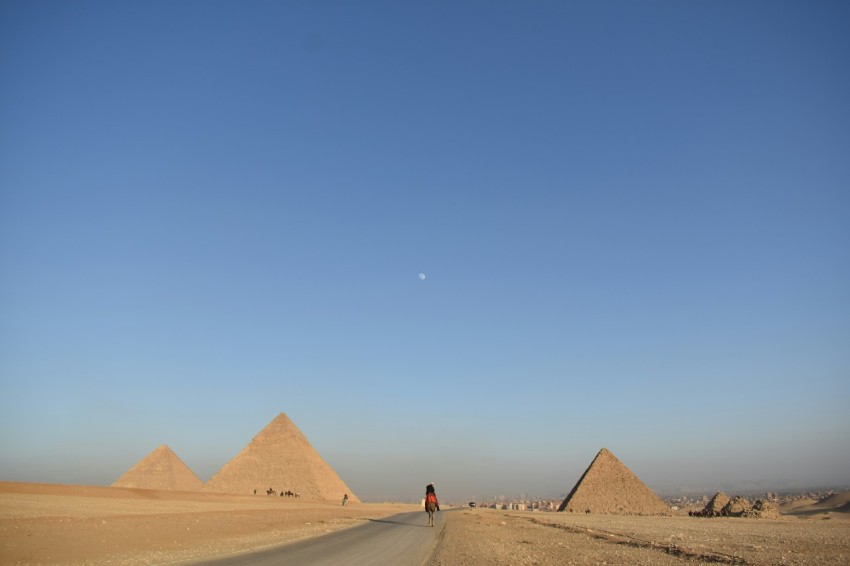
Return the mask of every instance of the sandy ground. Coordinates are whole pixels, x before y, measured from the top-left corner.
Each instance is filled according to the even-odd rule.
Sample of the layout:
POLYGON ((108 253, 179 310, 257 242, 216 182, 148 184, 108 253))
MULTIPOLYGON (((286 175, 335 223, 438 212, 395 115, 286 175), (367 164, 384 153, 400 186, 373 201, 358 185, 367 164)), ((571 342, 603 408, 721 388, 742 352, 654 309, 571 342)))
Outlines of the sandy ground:
POLYGON ((384 517, 405 511, 417 510, 418 506, 391 504, 349 504, 344 507, 337 503, 256 495, 241 496, 190 492, 176 492, 119 488, 0 482, 0 564, 163 564, 217 557, 303 539, 357 525, 370 518, 384 517))
MULTIPOLYGON (((224 495, 205 493, 0 482, 0 564, 167 564, 203 560, 291 542, 358 525, 367 520, 419 509, 418 506, 391 504, 347 504, 273 497, 224 495)), ((442 512, 438 544, 428 565, 610 564, 729 564, 850 565, 850 515, 842 498, 831 505, 797 505, 779 519, 663 517, 637 517, 463 509, 442 512)))
POLYGON ((805 516, 785 516, 775 520, 731 518, 703 519, 684 516, 663 517, 614 516, 555 513, 510 512, 484 509, 465 509, 444 514, 445 527, 431 565, 475 565, 588 564, 627 565, 634 564, 677 565, 702 563, 756 565, 850 565, 850 516, 846 513, 826 512, 805 516))

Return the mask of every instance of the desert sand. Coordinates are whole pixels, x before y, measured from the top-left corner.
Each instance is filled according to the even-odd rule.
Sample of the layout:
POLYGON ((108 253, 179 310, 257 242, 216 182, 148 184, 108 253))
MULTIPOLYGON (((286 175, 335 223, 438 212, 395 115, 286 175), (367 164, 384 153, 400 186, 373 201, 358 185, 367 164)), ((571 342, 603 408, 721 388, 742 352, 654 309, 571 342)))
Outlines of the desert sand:
POLYGON ((0 482, 0 564, 160 564, 199 560, 287 543, 357 525, 366 520, 418 509, 412 505, 348 503, 344 508, 341 503, 295 498, 127 488, 0 482))
MULTIPOLYGON (((371 518, 387 517, 399 512, 418 510, 418 506, 395 504, 341 504, 324 501, 275 497, 141 489, 0 482, 0 564, 166 564, 198 561, 283 544, 355 526, 371 518)), ((428 564, 436 565, 477 564, 663 564, 708 563, 735 564, 842 565, 850 563, 850 513, 846 512, 850 494, 844 493, 823 501, 795 506, 778 519, 696 518, 679 515, 660 517, 460 509, 442 511, 438 543, 428 564)))
POLYGON ((685 564, 798 565, 850 565, 850 515, 845 508, 848 494, 844 493, 829 502, 797 507, 792 515, 784 515, 777 519, 719 518, 698 518, 681 515, 662 517, 500 511, 489 509, 465 509, 445 515, 444 531, 430 563, 441 565, 619 564, 623 565, 646 564, 660 565, 685 564))

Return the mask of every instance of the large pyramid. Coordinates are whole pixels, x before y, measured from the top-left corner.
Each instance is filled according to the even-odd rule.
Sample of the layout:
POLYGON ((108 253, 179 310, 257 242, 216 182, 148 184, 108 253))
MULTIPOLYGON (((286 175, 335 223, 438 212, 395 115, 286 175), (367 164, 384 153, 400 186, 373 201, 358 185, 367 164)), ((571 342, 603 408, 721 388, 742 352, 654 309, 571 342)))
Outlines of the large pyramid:
POLYGON ((557 510, 579 513, 618 514, 623 515, 664 515, 670 512, 668 506, 607 449, 603 447, 557 510))
POLYGON ((355 502, 359 500, 326 462, 321 457, 294 423, 282 412, 252 439, 250 443, 207 482, 204 489, 209 491, 242 494, 263 493, 270 488, 278 492, 287 491, 299 493, 304 497, 315 499, 341 500, 347 492, 350 501, 355 502))
POLYGON ((204 484, 181 459, 167 445, 162 445, 154 450, 130 469, 111 485, 114 487, 121 487, 187 491, 199 491, 204 484))

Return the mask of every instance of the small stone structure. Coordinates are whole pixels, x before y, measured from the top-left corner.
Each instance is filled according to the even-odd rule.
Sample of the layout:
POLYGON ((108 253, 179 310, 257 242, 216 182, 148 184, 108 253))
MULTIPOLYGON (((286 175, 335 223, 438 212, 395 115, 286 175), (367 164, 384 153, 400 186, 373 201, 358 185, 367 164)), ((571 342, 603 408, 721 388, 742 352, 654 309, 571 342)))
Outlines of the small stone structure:
POLYGON ((724 492, 717 492, 701 511, 692 512, 688 515, 699 517, 734 517, 757 518, 779 518, 779 511, 777 505, 766 499, 759 499, 752 506, 747 499, 741 496, 736 496, 729 498, 724 492))
POLYGON ((752 507, 749 501, 745 498, 741 496, 734 496, 723 508, 721 511, 722 516, 740 517, 752 507))
POLYGON ((751 509, 743 513, 741 517, 752 518, 767 518, 772 519, 779 518, 779 509, 775 503, 767 499, 758 499, 753 505, 751 509))

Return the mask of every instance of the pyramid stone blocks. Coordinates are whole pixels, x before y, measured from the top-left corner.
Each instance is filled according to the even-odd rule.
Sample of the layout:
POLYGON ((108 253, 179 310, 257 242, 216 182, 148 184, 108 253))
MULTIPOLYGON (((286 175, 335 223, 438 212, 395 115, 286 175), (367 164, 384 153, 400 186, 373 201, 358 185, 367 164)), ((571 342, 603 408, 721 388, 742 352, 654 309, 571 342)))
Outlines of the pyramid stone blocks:
POLYGON ((670 513, 668 506, 607 449, 602 448, 585 472, 562 503, 558 510, 564 512, 633 515, 665 515, 670 513))
POLYGON ((115 487, 170 490, 183 491, 199 491, 204 484, 173 451, 167 445, 162 445, 154 450, 130 469, 111 485, 115 487))
POLYGON ((281 413, 268 425, 238 454, 210 479, 204 487, 206 491, 241 494, 264 493, 270 488, 277 492, 290 491, 312 499, 341 500, 344 494, 348 494, 350 503, 360 501, 312 446, 300 430, 285 414, 281 413))

